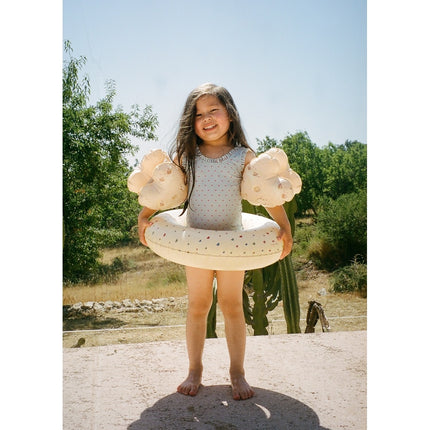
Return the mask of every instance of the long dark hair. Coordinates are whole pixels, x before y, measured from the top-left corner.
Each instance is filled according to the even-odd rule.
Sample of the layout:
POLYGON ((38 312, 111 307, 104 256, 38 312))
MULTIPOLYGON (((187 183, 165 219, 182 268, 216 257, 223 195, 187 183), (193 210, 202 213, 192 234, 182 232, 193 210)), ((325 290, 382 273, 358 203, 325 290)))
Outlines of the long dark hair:
POLYGON ((180 119, 178 132, 175 140, 170 150, 170 155, 173 160, 175 153, 180 166, 186 174, 188 184, 193 184, 184 206, 184 212, 189 204, 189 199, 194 188, 195 172, 195 159, 198 145, 202 144, 202 140, 196 135, 194 127, 196 111, 196 104, 198 99, 205 95, 211 95, 216 96, 225 107, 231 120, 228 132, 228 141, 231 146, 242 146, 251 149, 247 142, 241 123, 238 111, 231 95, 226 88, 210 83, 205 83, 191 91, 187 99, 180 119))

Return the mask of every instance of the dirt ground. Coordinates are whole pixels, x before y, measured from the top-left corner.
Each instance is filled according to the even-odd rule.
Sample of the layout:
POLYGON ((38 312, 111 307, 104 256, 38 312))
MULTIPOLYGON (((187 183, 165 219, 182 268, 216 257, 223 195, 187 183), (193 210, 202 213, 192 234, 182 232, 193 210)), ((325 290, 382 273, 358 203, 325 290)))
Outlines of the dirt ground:
POLYGON ((92 347, 88 348, 64 348, 63 417, 63 429, 155 430, 160 429, 178 430, 249 429, 283 430, 287 429, 314 430, 366 430, 367 405, 366 362, 366 331, 345 332, 285 335, 253 336, 247 339, 246 376, 255 391, 255 397, 240 401, 232 400, 228 377, 229 363, 226 342, 222 339, 208 339, 205 344, 203 381, 197 396, 191 397, 176 393, 176 387, 186 374, 188 366, 185 341, 181 340, 92 347))
MULTIPOLYGON (((133 312, 121 312, 113 310, 79 320, 65 320, 63 326, 63 346, 67 348, 79 346, 84 347, 172 340, 180 340, 185 339, 185 326, 187 303, 187 297, 175 298, 175 305, 168 310, 149 314, 143 311, 133 312)), ((302 273, 296 273, 298 278, 301 313, 301 330, 303 334, 306 326, 306 317, 309 301, 314 300, 321 303, 332 332, 349 331, 362 331, 367 329, 367 300, 355 294, 349 293, 331 293, 327 273, 309 269, 302 273)), ((270 335, 279 335, 288 333, 281 302, 277 307, 268 314, 269 325, 267 329, 270 335)), ((218 310, 217 321, 217 337, 224 337, 222 314, 218 310)), ((323 331, 319 320, 315 328, 316 333, 323 331)), ((248 326, 248 335, 253 336, 252 328, 248 326)))

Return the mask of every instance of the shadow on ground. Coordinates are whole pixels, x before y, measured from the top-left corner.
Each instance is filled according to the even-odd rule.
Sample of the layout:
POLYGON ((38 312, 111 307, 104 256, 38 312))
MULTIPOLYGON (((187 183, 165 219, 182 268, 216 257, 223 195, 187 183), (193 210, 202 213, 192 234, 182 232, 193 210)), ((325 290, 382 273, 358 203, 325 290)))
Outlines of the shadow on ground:
POLYGON ((63 331, 86 330, 96 329, 111 328, 119 328, 128 323, 116 318, 110 318, 101 317, 97 315, 86 315, 78 317, 63 319, 63 331))
POLYGON ((238 429, 250 429, 330 430, 320 425, 318 416, 310 407, 299 401, 283 394, 255 387, 256 394, 253 398, 242 401, 234 401, 231 397, 231 388, 225 384, 219 386, 202 386, 197 397, 189 397, 177 393, 169 395, 156 402, 153 406, 144 410, 139 419, 128 426, 127 430, 160 429, 191 429, 231 430, 238 429))

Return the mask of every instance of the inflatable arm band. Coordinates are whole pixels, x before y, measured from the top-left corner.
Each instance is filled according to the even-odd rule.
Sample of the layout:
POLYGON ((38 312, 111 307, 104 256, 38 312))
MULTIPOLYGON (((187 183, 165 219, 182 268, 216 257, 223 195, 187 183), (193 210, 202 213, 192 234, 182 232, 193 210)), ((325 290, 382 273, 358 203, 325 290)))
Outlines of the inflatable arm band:
POLYGON ((144 156, 140 165, 129 177, 127 184, 130 191, 140 194, 138 200, 140 205, 156 210, 164 210, 176 207, 183 203, 187 196, 186 178, 179 166, 172 162, 167 154, 162 149, 157 149, 144 156))
POLYGON ((300 176, 290 168, 287 155, 280 148, 273 148, 261 154, 250 162, 244 170, 241 186, 241 197, 256 206, 261 205, 267 207, 272 207, 281 205, 287 201, 291 201, 295 195, 301 191, 302 183, 300 176))

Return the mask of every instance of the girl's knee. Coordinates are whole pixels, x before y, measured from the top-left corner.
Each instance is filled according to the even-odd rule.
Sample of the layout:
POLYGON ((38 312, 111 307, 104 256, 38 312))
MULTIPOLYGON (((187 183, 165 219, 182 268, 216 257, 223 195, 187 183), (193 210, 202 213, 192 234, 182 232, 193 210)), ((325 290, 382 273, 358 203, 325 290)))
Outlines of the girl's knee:
POLYGON ((243 315, 243 309, 242 300, 218 300, 219 305, 222 312, 224 316, 228 316, 235 317, 233 316, 243 315))
POLYGON ((204 300, 197 298, 189 300, 188 307, 188 314, 197 317, 201 316, 202 317, 206 317, 209 312, 210 309, 212 304, 212 300, 204 300))

